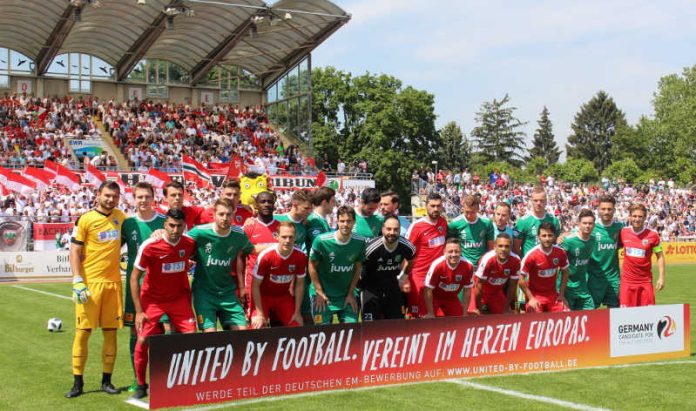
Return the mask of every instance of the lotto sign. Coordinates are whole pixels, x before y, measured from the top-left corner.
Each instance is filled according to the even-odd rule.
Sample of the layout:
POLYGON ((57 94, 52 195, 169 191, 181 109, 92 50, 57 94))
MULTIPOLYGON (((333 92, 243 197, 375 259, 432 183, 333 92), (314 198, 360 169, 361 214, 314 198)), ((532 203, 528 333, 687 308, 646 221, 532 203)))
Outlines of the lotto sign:
POLYGON ((153 337, 150 350, 150 407, 155 408, 229 401, 258 397, 455 378, 560 370, 690 356, 689 305, 669 305, 625 309, 599 310, 558 313, 464 317, 423 320, 391 320, 356 324, 196 334, 180 334, 153 337), (639 334, 652 329, 654 334, 639 334))

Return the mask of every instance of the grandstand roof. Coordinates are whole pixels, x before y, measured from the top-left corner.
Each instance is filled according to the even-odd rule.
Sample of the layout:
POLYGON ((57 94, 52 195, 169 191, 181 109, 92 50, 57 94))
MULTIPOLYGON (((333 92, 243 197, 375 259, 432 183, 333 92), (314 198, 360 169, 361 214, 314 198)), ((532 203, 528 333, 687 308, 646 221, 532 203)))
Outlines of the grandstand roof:
POLYGON ((143 58, 168 60, 190 71, 193 86, 216 64, 233 64, 244 68, 257 76, 265 88, 308 54, 350 19, 350 15, 328 0, 280 0, 271 5, 259 0, 145 0, 142 6, 138 0, 1 0, 0 5, 0 45, 20 52, 35 60, 37 74, 44 74, 52 59, 57 55, 68 52, 79 52, 94 55, 115 66, 117 80, 124 80, 132 68, 143 58))

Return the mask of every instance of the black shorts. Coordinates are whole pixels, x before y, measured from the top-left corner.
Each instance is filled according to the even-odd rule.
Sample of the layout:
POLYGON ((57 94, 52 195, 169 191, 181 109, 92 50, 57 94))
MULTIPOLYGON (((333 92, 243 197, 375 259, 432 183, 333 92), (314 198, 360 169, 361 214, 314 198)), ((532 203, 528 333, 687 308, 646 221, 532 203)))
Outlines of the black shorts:
POLYGON ((399 290, 388 292, 382 292, 378 294, 372 292, 368 290, 362 290, 361 294, 362 316, 364 322, 385 319, 404 319, 405 307, 405 301, 404 294, 399 290))

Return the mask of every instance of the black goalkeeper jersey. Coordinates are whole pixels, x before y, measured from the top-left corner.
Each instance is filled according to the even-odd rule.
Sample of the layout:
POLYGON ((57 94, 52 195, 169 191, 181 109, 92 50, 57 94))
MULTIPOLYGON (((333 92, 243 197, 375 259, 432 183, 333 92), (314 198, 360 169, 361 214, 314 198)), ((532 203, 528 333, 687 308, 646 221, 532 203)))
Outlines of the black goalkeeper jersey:
POLYGON ((360 284, 361 289, 370 291, 376 295, 382 295, 385 293, 400 292, 397 278, 401 271, 404 260, 413 260, 415 253, 415 246, 404 237, 400 237, 395 249, 391 252, 385 245, 384 238, 381 236, 368 241, 366 248, 366 252, 360 284))

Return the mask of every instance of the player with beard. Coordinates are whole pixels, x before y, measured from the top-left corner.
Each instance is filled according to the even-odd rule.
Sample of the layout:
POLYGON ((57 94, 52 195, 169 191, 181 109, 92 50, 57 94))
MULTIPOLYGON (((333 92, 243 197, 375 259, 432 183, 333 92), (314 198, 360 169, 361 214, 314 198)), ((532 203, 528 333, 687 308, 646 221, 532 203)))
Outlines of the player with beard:
POLYGON ((425 318, 448 316, 464 316, 470 303, 471 291, 473 284, 473 265, 461 253, 461 247, 457 238, 453 237, 446 240, 444 254, 435 260, 431 265, 425 279, 424 302, 427 311, 425 318), (464 296, 462 300, 458 297, 460 293, 464 296))
POLYGON ((502 232, 496 236, 494 249, 484 254, 475 273, 474 300, 475 306, 469 311, 478 314, 500 314, 510 311, 516 295, 517 285, 521 263, 520 258, 511 252, 512 238, 508 233, 502 232))
MULTIPOLYGON (((228 200, 232 202, 234 209, 234 213, 233 224, 237 226, 243 226, 247 219, 253 217, 253 211, 248 207, 242 204, 241 203, 241 186, 238 180, 232 180, 228 179, 223 183, 220 197, 228 200)), ((201 218, 201 223, 210 223, 214 222, 214 206, 211 206, 203 211, 201 218)))
POLYGON ((88 353, 88 342, 93 328, 101 327, 104 339, 102 350, 103 371, 101 389, 110 394, 118 394, 120 391, 114 387, 111 381, 117 350, 117 329, 122 327, 123 298, 120 265, 121 231, 126 215, 120 210, 116 208, 119 203, 120 191, 119 185, 111 180, 101 184, 97 190, 96 207, 80 216, 76 222, 71 241, 69 258, 72 271, 73 295, 75 302, 75 333, 72 350, 72 367, 74 383, 70 391, 64 395, 68 398, 74 398, 83 394, 83 375, 88 353))
POLYGON ((616 199, 609 195, 602 195, 599 200, 597 211, 600 220, 594 227, 592 235, 595 239, 595 246, 588 265, 588 277, 587 284, 596 309, 602 304, 610 308, 619 308, 620 268, 618 254, 618 250, 621 246, 620 241, 620 233, 624 225, 614 220, 616 199))
POLYGON ((410 223, 408 219, 399 215, 400 201, 400 196, 395 192, 390 190, 385 192, 381 193, 380 202, 380 210, 381 214, 385 217, 390 214, 397 215, 401 228, 400 235, 405 237, 410 223))
POLYGON ((380 201, 380 192, 375 188, 365 188, 361 194, 360 200, 360 204, 356 209, 356 222, 353 229, 355 233, 367 239, 374 238, 381 235, 381 229, 383 222, 383 218, 380 214, 376 212, 379 207, 380 201))
POLYGON ((407 281, 407 276, 411 266, 411 262, 415 254, 415 247, 406 239, 400 236, 400 225, 398 217, 390 213, 385 219, 382 229, 382 236, 370 240, 367 244, 362 277, 359 284, 361 291, 361 298, 363 317, 364 322, 382 319, 403 319, 405 313, 402 294, 399 282, 400 273, 403 282, 407 281))
POLYGON ((426 210, 427 216, 416 221, 410 226, 406 237, 416 248, 412 269, 408 277, 409 281, 403 288, 404 292, 408 293, 408 308, 411 316, 417 318, 426 314, 426 308, 424 304, 423 292, 425 285, 425 278, 433 261, 442 256, 444 252, 445 240, 447 229, 447 221, 441 216, 442 210, 442 197, 436 193, 430 193, 426 201, 426 210))

